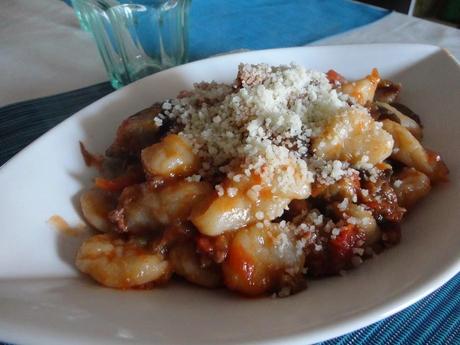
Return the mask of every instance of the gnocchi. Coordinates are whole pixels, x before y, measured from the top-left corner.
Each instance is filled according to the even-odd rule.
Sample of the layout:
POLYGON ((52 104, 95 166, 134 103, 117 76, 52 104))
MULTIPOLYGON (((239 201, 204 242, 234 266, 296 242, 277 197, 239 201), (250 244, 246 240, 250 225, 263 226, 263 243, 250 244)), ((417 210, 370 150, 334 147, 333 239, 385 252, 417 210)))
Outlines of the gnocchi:
POLYGON ((133 238, 127 241, 113 234, 100 234, 90 238, 83 243, 78 252, 76 260, 76 265, 79 270, 88 274, 104 286, 123 289, 145 286, 147 284, 157 282, 166 281, 169 277, 171 270, 169 262, 160 255, 148 251, 142 239, 133 238))
POLYGON ((313 150, 318 156, 327 160, 340 160, 356 164, 364 163, 374 165, 381 162, 391 155, 394 143, 392 136, 382 129, 380 124, 373 120, 364 110, 350 109, 343 113, 336 116, 328 122, 321 133, 318 137, 313 138, 312 143, 313 150))
POLYGON ((404 168, 402 171, 394 175, 393 180, 393 187, 398 199, 398 203, 402 206, 406 208, 412 208, 414 204, 427 195, 428 195, 431 189, 431 184, 430 180, 427 175, 413 168, 404 168))
POLYGON ((360 80, 351 81, 331 69, 327 74, 308 70, 298 65, 278 66, 241 64, 234 84, 197 83, 192 90, 181 92, 176 98, 157 103, 123 121, 105 156, 92 155, 81 145, 87 162, 100 169, 93 186, 82 193, 80 203, 83 218, 98 233, 83 242, 76 257, 76 267, 104 286, 121 289, 151 288, 177 277, 204 288, 223 287, 247 296, 271 295, 284 297, 305 289, 308 278, 340 274, 359 265, 376 251, 397 244, 401 237, 400 223, 408 210, 429 193, 434 184, 447 180, 448 170, 439 155, 422 147, 422 126, 419 117, 396 101, 402 85, 381 79, 376 69, 360 80))
MULTIPOLYGON (((266 292, 273 292, 281 289, 287 280, 291 280, 293 284, 301 280, 304 260, 304 253, 297 253, 295 241, 291 233, 276 224, 273 224, 260 228, 254 225, 250 226, 239 231, 235 236, 230 247, 228 257, 222 267, 226 286, 231 289, 249 295, 259 295, 266 292)), ((287 285, 291 288, 295 289, 297 287, 287 285)))
POLYGON ((192 148, 186 140, 180 136, 175 134, 171 134, 163 138, 161 142, 152 145, 143 149, 141 153, 141 159, 145 170, 150 174, 154 176, 158 176, 163 178, 186 177, 195 173, 199 168, 199 164, 198 159, 193 152, 192 148))
POLYGON ((392 135, 395 143, 391 157, 409 167, 412 167, 426 174, 434 182, 442 181, 447 179, 448 169, 438 155, 431 153, 424 148, 416 138, 412 135, 408 129, 393 121, 389 120, 382 120, 383 128, 392 135))

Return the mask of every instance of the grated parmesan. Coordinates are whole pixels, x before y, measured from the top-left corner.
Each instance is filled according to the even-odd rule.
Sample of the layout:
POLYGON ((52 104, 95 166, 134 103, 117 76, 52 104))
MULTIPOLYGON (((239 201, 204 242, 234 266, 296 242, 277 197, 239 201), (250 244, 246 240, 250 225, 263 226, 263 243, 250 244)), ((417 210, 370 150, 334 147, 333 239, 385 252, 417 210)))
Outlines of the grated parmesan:
MULTIPOLYGON (((243 65, 239 66, 238 81, 240 85, 236 87, 215 83, 198 83, 193 90, 185 93, 177 99, 163 103, 162 107, 166 116, 175 120, 182 135, 192 143, 193 150, 205 164, 199 174, 210 176, 215 174, 216 170, 227 173, 236 183, 240 178, 239 174, 235 174, 235 163, 240 164, 236 169, 248 176, 254 171, 261 176, 264 184, 272 186, 272 190, 284 192, 309 185, 313 180, 313 172, 309 170, 305 157, 307 153, 310 137, 320 130, 325 121, 334 116, 341 110, 351 106, 346 102, 349 98, 333 89, 324 73, 308 70, 298 65, 272 67, 264 64, 254 65, 243 65)), ((343 162, 333 161, 330 173, 335 180, 344 175, 343 162)), ((218 190, 219 195, 223 194, 218 190)))
POLYGON ((340 211, 345 211, 348 207, 348 202, 349 204, 348 198, 344 198, 342 202, 337 205, 337 206, 340 211))

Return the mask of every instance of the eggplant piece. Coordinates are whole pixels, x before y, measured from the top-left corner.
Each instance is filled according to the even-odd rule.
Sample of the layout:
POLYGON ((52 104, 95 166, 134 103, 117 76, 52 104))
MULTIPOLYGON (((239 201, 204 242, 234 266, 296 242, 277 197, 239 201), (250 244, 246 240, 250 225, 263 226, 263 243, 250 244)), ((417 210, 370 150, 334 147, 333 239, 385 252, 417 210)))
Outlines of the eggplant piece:
POLYGON ((129 117, 122 122, 117 131, 115 140, 106 151, 107 157, 121 158, 138 157, 142 149, 157 142, 167 130, 169 126, 164 119, 162 120, 163 124, 159 127, 154 120, 162 111, 162 103, 155 103, 155 104, 129 117))
POLYGON ((393 81, 387 80, 382 80, 378 83, 374 98, 374 101, 378 101, 381 102, 390 103, 394 102, 397 98, 400 92, 401 88, 401 84, 392 82, 393 81))
POLYGON ((418 123, 419 126, 423 128, 423 125, 419 116, 408 107, 400 103, 392 102, 394 103, 390 103, 390 105, 413 120, 418 123))
POLYGON ((394 107, 386 103, 382 102, 375 102, 380 109, 382 109, 382 116, 378 119, 381 121, 388 119, 397 123, 406 128, 413 135, 420 141, 423 136, 422 127, 418 123, 408 116, 404 114, 394 107))

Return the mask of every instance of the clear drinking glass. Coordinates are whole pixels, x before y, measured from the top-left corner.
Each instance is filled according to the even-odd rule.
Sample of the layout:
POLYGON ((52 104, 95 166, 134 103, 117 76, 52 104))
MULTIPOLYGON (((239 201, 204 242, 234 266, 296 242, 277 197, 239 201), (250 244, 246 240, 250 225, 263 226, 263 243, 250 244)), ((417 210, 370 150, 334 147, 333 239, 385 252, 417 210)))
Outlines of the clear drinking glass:
POLYGON ((80 2, 82 1, 78 0, 71 0, 71 3, 74 10, 76 16, 82 29, 86 31, 89 31, 89 28, 85 13, 82 11, 80 2))
POLYGON ((190 0, 74 0, 78 5, 80 11, 94 37, 112 85, 117 88, 158 71, 183 63, 187 61, 188 25, 187 25, 190 0))

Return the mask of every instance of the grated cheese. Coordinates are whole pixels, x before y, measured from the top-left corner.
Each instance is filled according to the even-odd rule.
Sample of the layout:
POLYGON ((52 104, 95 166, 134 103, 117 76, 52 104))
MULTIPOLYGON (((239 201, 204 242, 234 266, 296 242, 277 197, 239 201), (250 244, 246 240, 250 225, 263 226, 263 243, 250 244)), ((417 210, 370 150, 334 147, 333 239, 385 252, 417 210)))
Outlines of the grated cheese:
POLYGON ((191 182, 199 182, 201 180, 201 176, 196 174, 194 175, 192 175, 185 178, 186 181, 191 182))
POLYGON ((232 198, 236 196, 238 192, 238 189, 236 188, 229 187, 231 188, 227 188, 227 195, 232 198))
POLYGON ((339 235, 341 231, 340 232, 340 228, 335 228, 332 230, 332 234, 333 236, 337 236, 339 235))
MULTIPOLYGON (((343 160, 325 160, 318 151, 311 150, 310 145, 336 117, 358 109, 362 114, 370 116, 366 108, 354 103, 352 99, 333 88, 325 74, 293 64, 286 66, 251 65, 241 64, 234 85, 219 84, 214 82, 195 84, 193 91, 184 92, 176 99, 165 102, 162 107, 163 119, 169 118, 175 124, 173 130, 189 142, 202 164, 199 174, 188 178, 195 181, 227 177, 231 187, 225 182, 214 186, 218 196, 236 197, 240 193, 256 204, 260 202, 261 195, 268 189, 274 196, 281 195, 289 199, 306 199, 310 194, 310 185, 314 180, 324 185, 332 185, 345 178, 359 179, 360 171, 365 170, 364 178, 375 183, 381 171, 374 166, 375 159, 369 150, 352 164, 343 160)), ((306 246, 318 252, 324 250, 323 244, 340 235, 341 227, 315 209, 306 210, 291 222, 281 220, 278 224, 281 231, 273 240, 280 254, 294 247, 297 256, 303 255, 306 246), (296 236, 295 242, 286 234, 291 232, 296 236)), ((321 145, 338 144, 347 139, 352 131, 352 123, 345 118, 342 126, 336 127, 330 144, 320 141, 317 149, 322 149, 321 145)), ((270 211, 256 210, 254 215, 256 227, 261 229, 272 226, 270 211)), ((346 212, 351 203, 358 203, 358 196, 354 193, 337 204, 339 211, 346 212)), ((372 218, 356 218, 345 215, 347 223, 362 226, 370 226, 372 218)), ((360 265, 365 249, 353 247, 352 265, 360 265)), ((368 190, 361 189, 362 196, 369 196, 368 190)), ((380 123, 371 128, 381 128, 380 123)))
POLYGON ((345 211, 348 207, 348 198, 344 198, 342 202, 337 205, 338 209, 341 211, 345 211))
POLYGON ((217 192, 219 197, 224 196, 225 193, 223 187, 219 184, 215 186, 215 188, 217 192))
MULTIPOLYGON (((349 98, 333 89, 324 73, 308 70, 298 65, 280 66, 272 67, 264 64, 254 65, 241 64, 239 69, 236 87, 215 83, 198 83, 192 91, 184 93, 177 99, 163 103, 164 114, 175 121, 180 129, 180 134, 192 143, 193 150, 205 164, 199 173, 206 176, 214 175, 217 170, 226 173, 236 182, 241 178, 234 173, 237 169, 249 177, 254 172, 261 176, 264 184, 270 185, 274 191, 284 192, 308 185, 313 181, 313 175, 304 158, 307 153, 310 137, 321 129, 322 124, 341 110, 351 106, 346 102, 349 98), (236 164, 240 165, 235 169, 236 164)), ((342 162, 334 161, 331 168, 331 176, 336 179, 343 175, 342 162)))

